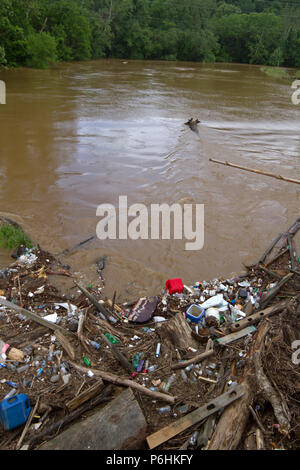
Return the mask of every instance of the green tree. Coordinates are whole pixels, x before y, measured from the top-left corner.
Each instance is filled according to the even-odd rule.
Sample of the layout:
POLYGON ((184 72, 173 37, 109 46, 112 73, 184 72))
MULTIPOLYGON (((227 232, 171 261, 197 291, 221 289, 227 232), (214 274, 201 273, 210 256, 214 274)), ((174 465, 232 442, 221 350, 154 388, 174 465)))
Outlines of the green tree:
POLYGON ((278 66, 282 65, 283 61, 283 52, 281 47, 277 47, 270 56, 269 63, 269 64, 274 66, 278 66))
POLYGON ((0 45, 4 48, 6 56, 7 64, 11 66, 24 65, 27 57, 27 42, 24 33, 23 29, 17 26, 13 25, 7 17, 0 17, 0 45))
POLYGON ((5 67, 7 63, 7 62, 5 54, 5 50, 3 46, 0 46, 0 67, 5 67))
POLYGON ((82 60, 91 58, 91 30, 88 20, 83 11, 76 2, 67 0, 54 1, 50 2, 47 9, 47 15, 48 19, 47 24, 47 30, 53 34, 59 32, 58 40, 60 45, 68 48, 64 50, 69 54, 72 50, 72 60, 82 60), (60 27, 58 31, 57 27, 60 27))
POLYGON ((26 65, 30 67, 44 69, 55 63, 57 59, 56 52, 56 39, 46 32, 43 32, 39 34, 35 33, 31 33, 28 37, 28 44, 27 48, 28 52, 28 57, 26 65))

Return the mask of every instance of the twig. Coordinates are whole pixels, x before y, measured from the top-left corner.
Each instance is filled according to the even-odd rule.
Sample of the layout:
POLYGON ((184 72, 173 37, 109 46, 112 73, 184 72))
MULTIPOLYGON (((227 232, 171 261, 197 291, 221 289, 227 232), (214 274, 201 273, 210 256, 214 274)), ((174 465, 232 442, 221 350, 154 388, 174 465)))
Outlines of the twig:
POLYGON ((17 444, 16 445, 16 450, 19 450, 25 437, 34 416, 38 407, 39 403, 40 395, 37 399, 37 400, 34 407, 29 416, 24 429, 20 438, 17 444))
POLYGON ((265 448, 263 435, 260 428, 257 428, 256 431, 256 437, 257 449, 260 450, 264 450, 265 448))
MULTIPOLYGON (((123 379, 114 374, 108 373, 104 371, 95 369, 89 369, 93 372, 95 376, 101 377, 105 381, 107 381, 115 384, 132 388, 137 390, 142 393, 150 396, 154 398, 163 400, 171 404, 175 404, 176 397, 169 394, 159 392, 155 392, 146 388, 132 380, 127 379, 123 379)), ((89 370, 84 367, 72 362, 69 363, 78 370, 85 373, 89 370)))
POLYGON ((106 310, 104 306, 100 304, 96 298, 86 289, 82 286, 80 285, 74 280, 75 285, 78 287, 91 302, 96 308, 97 310, 103 314, 108 321, 109 321, 110 317, 114 316, 107 310, 106 310))
POLYGON ((293 277, 294 273, 289 273, 273 288, 263 295, 260 302, 260 306, 264 309, 276 295, 285 284, 293 277))
POLYGON ((215 351, 213 349, 209 349, 209 350, 196 356, 188 360, 184 361, 178 363, 173 365, 171 368, 174 370, 182 368, 184 368, 189 365, 195 363, 201 362, 202 360, 207 358, 215 354, 215 351))
POLYGON ((254 410, 251 405, 249 405, 249 409, 253 417, 257 424, 264 434, 268 434, 268 431, 266 431, 263 425, 257 415, 257 414, 254 410))
POLYGON ((260 269, 271 276, 279 280, 283 279, 282 278, 280 275, 268 269, 260 264, 256 267, 259 269, 260 269))
POLYGON ((46 327, 55 331, 59 330, 63 333, 68 334, 69 332, 60 326, 50 322, 39 316, 17 305, 10 302, 3 298, 0 298, 0 305, 3 305, 13 310, 21 313, 29 319, 46 327))
POLYGON ((267 262, 265 266, 267 267, 273 263, 273 262, 277 261, 280 257, 288 252, 288 248, 285 248, 284 250, 275 256, 270 260, 267 262))
POLYGON ((198 380, 202 380, 210 383, 216 384, 218 382, 212 379, 206 378, 199 375, 197 375, 198 380))
POLYGON ((271 243, 270 245, 260 258, 258 261, 258 264, 263 263, 265 261, 266 257, 272 250, 278 241, 279 241, 283 234, 281 232, 271 243))
POLYGON ((300 180, 298 180, 290 178, 285 177, 268 172, 251 168, 249 168, 238 165, 232 163, 227 161, 225 162, 217 160, 210 158, 209 161, 227 166, 240 169, 258 174, 259 174, 275 178, 281 180, 298 184, 300 184, 300 180))
POLYGON ((104 401, 107 400, 107 396, 111 394, 113 389, 113 386, 108 386, 100 395, 90 402, 85 404, 81 407, 58 421, 44 430, 43 432, 38 435, 33 437, 28 443, 29 448, 31 448, 38 443, 42 441, 44 437, 51 435, 56 431, 79 417, 85 412, 93 408, 104 401))
POLYGON ((102 333, 101 337, 103 341, 108 345, 111 350, 113 354, 126 371, 131 372, 129 373, 133 372, 133 368, 132 365, 125 356, 121 353, 116 345, 111 343, 109 339, 103 334, 102 333))

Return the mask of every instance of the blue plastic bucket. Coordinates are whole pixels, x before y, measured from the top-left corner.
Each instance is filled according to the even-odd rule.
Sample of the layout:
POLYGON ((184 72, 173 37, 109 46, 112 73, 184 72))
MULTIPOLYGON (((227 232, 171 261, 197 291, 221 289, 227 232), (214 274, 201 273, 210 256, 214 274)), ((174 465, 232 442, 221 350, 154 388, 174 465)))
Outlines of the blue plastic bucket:
POLYGON ((205 309, 202 307, 196 304, 193 304, 187 309, 186 314, 186 318, 187 318, 191 321, 197 324, 202 320, 205 314, 205 309))

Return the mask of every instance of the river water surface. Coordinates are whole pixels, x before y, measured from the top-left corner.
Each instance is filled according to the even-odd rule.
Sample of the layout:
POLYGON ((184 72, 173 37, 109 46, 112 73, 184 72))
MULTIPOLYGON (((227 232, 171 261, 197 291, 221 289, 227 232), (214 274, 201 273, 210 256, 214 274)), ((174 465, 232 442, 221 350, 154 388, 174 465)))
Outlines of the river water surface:
POLYGON ((289 226, 299 214, 299 185, 226 167, 210 162, 209 157, 300 179, 300 162, 299 107, 291 103, 291 82, 270 78, 256 66, 229 64, 207 64, 168 62, 102 60, 60 65, 50 70, 19 69, 0 72, 0 78, 7 83, 7 105, 0 105, 0 215, 6 215, 21 223, 30 236, 45 249, 57 253, 95 235, 97 222, 96 209, 99 204, 110 203, 117 207, 120 195, 128 195, 128 204, 177 203, 204 204, 205 224, 205 242, 201 251, 185 251, 185 240, 94 240, 62 259, 76 271, 82 271, 86 279, 93 282, 98 278, 95 263, 102 255, 108 256, 104 274, 107 296, 117 290, 119 300, 131 300, 143 294, 151 295, 160 292, 168 278, 181 277, 186 284, 222 275, 227 276, 242 269, 242 265, 256 260, 274 237, 289 226), (192 132, 184 123, 189 117, 200 118, 199 134, 192 132))

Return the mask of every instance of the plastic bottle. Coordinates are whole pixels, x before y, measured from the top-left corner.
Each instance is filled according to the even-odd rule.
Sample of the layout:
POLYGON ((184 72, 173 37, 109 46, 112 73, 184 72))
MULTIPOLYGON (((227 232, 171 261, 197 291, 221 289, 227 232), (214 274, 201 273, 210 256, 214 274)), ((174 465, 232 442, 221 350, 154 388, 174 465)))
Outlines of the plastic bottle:
POLYGON ((29 380, 25 378, 23 378, 22 383, 22 384, 24 387, 29 386, 30 386, 32 382, 29 380))
MULTIPOLYGON (((89 368, 91 366, 91 362, 85 355, 83 358, 84 365, 85 363, 89 368)), ((65 367, 64 369, 66 370, 65 367)))
POLYGON ((169 390, 172 384, 175 381, 176 375, 175 373, 170 376, 172 377, 170 377, 165 385, 164 390, 167 391, 169 390))
POLYGON ((43 369, 41 368, 40 368, 37 373, 36 378, 37 378, 43 373, 43 369))
POLYGON ((10 381, 6 381, 5 383, 10 386, 14 388, 17 388, 18 387, 18 383, 17 383, 10 381))
POLYGON ((17 373, 21 373, 28 369, 29 368, 29 364, 22 366, 17 368, 17 373))
POLYGON ((171 407, 168 405, 169 406, 162 407, 156 410, 161 413, 162 413, 171 411, 171 407))
POLYGON ((56 383, 59 379, 59 375, 55 374, 57 375, 53 375, 50 379, 51 384, 52 383, 56 383))
POLYGON ((61 374, 64 375, 67 373, 66 369, 64 365, 62 365, 60 366, 61 374))
POLYGON ((63 381, 65 385, 69 382, 71 375, 72 374, 66 374, 62 376, 63 381))
POLYGON ((142 357, 142 353, 136 353, 132 361, 132 365, 135 371, 136 370, 137 370, 139 363, 142 357))
POLYGON ((188 447, 189 446, 193 447, 197 444, 197 440, 199 435, 199 431, 195 431, 191 437, 189 441, 188 447))
POLYGON ((117 324, 117 320, 112 316, 109 316, 108 318, 111 322, 115 324, 116 322, 117 324))
POLYGON ((100 344, 94 341, 90 340, 89 339, 89 343, 96 349, 100 349, 100 344))
POLYGON ((148 368, 148 372, 153 372, 155 370, 157 370, 155 369, 159 366, 156 365, 152 365, 152 366, 148 368))
POLYGON ((159 357, 160 353, 161 343, 158 343, 157 346, 155 356, 158 357, 159 357))
POLYGON ((138 373, 142 371, 143 366, 144 362, 144 360, 141 360, 138 365, 137 367, 137 371, 138 373))
POLYGON ((116 344, 120 342, 112 335, 108 333, 104 333, 104 334, 109 341, 113 344, 116 344))
POLYGON ((16 394, 17 391, 14 387, 4 398, 4 400, 9 398, 16 394))
POLYGON ((181 370, 181 375, 184 381, 187 383, 189 382, 188 378, 184 370, 181 370))

